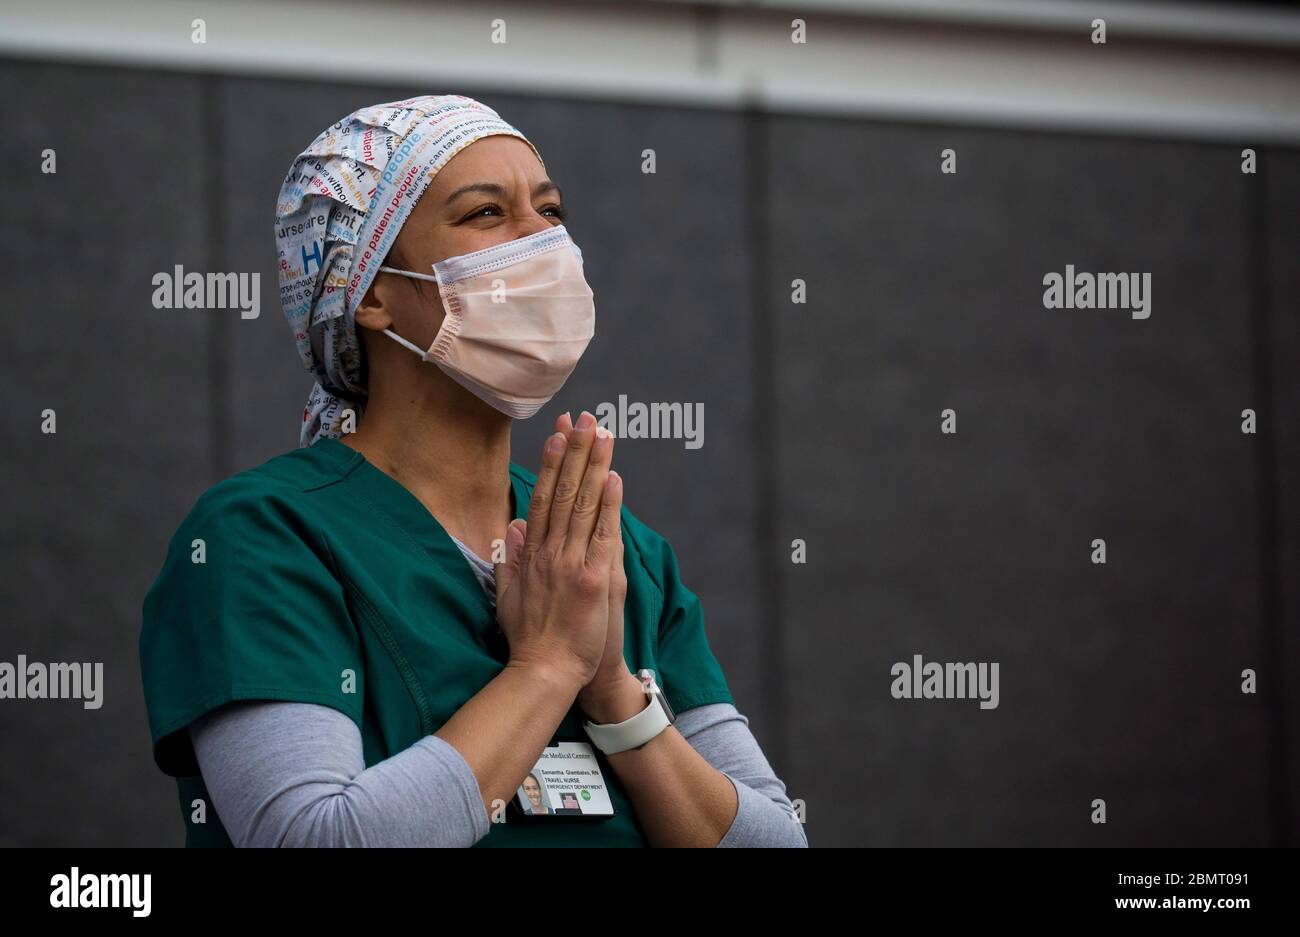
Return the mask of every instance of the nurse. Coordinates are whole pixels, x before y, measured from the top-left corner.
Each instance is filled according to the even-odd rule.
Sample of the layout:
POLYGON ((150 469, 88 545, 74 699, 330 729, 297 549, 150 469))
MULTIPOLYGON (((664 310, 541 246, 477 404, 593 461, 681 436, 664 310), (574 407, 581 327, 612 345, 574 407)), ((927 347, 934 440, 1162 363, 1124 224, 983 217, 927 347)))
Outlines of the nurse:
POLYGON ((533 473, 510 461, 511 421, 531 417, 564 384, 594 334, 594 299, 556 187, 531 141, 485 105, 461 95, 419 97, 361 109, 325 130, 291 166, 275 207, 281 300, 302 360, 318 381, 308 400, 298 449, 231 477, 203 494, 176 533, 144 605, 140 652, 154 759, 177 783, 189 846, 807 846, 792 804, 752 736, 707 642, 699 599, 682 583, 672 546, 623 507, 623 483, 611 466, 615 439, 588 414, 560 416, 533 473), (534 811, 521 791, 528 780, 558 797, 564 811, 534 811))
POLYGON ((525 806, 526 812, 531 815, 541 815, 549 812, 540 784, 535 774, 531 773, 526 777, 522 786, 522 790, 528 802, 525 806))

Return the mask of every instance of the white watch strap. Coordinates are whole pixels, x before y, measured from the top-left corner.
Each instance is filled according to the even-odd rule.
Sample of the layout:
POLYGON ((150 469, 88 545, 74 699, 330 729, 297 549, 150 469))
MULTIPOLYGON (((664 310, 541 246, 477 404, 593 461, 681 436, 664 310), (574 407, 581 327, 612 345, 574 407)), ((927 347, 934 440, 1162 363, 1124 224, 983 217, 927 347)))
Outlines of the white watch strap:
POLYGON ((607 756, 643 746, 671 724, 670 720, 656 697, 650 696, 646 708, 622 723, 596 724, 584 719, 583 727, 592 742, 607 756))

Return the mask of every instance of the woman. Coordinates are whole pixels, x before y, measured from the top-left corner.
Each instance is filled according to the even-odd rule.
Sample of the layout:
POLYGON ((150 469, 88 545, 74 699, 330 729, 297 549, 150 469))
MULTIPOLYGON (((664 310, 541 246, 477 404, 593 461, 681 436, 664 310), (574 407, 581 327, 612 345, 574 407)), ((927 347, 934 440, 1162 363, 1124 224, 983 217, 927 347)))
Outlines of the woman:
POLYGON ((534 774, 530 773, 525 778, 522 787, 522 791, 528 802, 526 808, 528 814, 539 816, 550 812, 538 780, 534 774))
POLYGON ((671 546, 622 507, 622 481, 611 468, 614 439, 588 414, 560 416, 535 475, 510 462, 510 424, 534 413, 563 385, 593 333, 594 303, 559 195, 531 141, 484 105, 460 95, 422 97, 361 109, 323 132, 293 164, 279 196, 276 224, 282 302, 303 359, 318 379, 305 410, 300 449, 221 482, 202 496, 180 527, 144 607, 141 658, 155 760, 179 785, 190 845, 807 845, 784 789, 748 730, 706 641, 699 601, 681 582, 671 546), (519 823, 506 806, 542 756, 561 747, 590 773, 583 815, 519 823))

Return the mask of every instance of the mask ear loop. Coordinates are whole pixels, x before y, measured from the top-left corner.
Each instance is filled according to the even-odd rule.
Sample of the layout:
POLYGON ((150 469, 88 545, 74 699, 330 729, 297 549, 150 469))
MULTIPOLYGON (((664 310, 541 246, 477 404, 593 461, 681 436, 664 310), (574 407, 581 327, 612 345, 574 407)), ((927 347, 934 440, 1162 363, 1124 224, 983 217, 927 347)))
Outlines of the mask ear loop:
MULTIPOLYGON (((383 333, 422 357, 426 356, 426 350, 419 347, 389 329, 384 328, 383 333)), ((438 278, 433 275, 422 274, 382 265, 379 270, 398 274, 404 276, 426 280, 438 283, 438 278)))
POLYGON ((411 342, 398 335, 390 329, 385 328, 381 331, 399 343, 422 357, 426 354, 426 350, 420 348, 411 342))
POLYGON ((414 272, 386 266, 382 266, 378 268, 381 271, 390 272, 405 276, 431 281, 436 283, 440 281, 435 275, 422 274, 414 272))

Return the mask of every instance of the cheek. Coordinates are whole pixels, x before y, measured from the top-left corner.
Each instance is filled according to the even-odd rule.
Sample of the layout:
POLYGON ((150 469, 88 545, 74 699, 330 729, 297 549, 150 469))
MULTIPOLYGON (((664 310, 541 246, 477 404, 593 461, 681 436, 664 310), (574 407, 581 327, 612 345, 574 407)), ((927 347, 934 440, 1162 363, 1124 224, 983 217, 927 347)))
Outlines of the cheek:
POLYGON ((425 281, 417 281, 418 289, 411 289, 394 308, 392 314, 398 333, 415 343, 427 347, 436 336, 445 317, 445 311, 437 284, 425 281))

